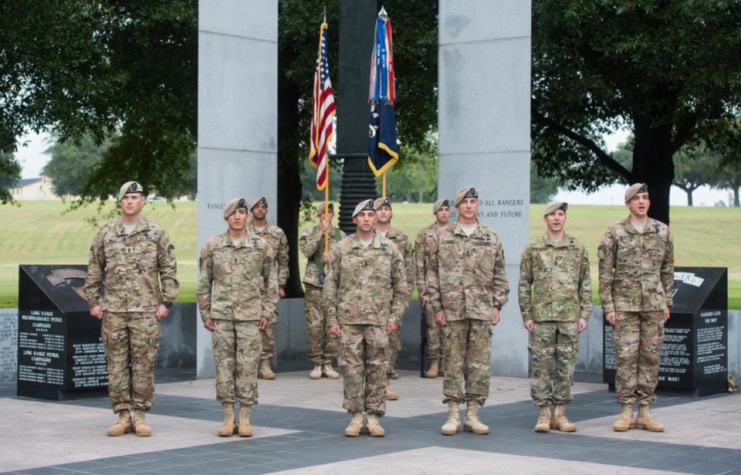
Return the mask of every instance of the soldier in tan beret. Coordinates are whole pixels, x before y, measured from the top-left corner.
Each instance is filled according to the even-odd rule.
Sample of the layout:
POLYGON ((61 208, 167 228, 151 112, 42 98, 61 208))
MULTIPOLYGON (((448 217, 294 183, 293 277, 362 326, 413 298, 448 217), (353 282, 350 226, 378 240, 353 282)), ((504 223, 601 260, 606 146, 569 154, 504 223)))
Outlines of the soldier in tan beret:
POLYGON ((385 436, 385 430, 380 426, 379 419, 385 412, 385 390, 386 384, 385 363, 385 352, 390 334, 398 329, 409 296, 403 258, 396 245, 375 231, 376 212, 373 200, 365 200, 356 207, 352 217, 358 229, 355 234, 342 240, 332 248, 323 295, 331 332, 340 337, 340 365, 343 369, 344 401, 343 407, 352 415, 352 421, 345 431, 345 436, 354 437, 365 431, 363 413, 367 413, 367 429, 373 437, 385 436))
POLYGON ((427 353, 431 362, 429 371, 425 374, 427 378, 435 378, 444 374, 442 361, 444 353, 444 348, 442 327, 436 323, 431 307, 427 303, 425 297, 425 291, 427 284, 427 272, 426 267, 430 257, 430 253, 427 244, 428 240, 432 238, 437 231, 447 226, 450 215, 450 200, 442 199, 434 202, 432 211, 436 222, 422 229, 416 237, 414 246, 415 276, 420 303, 426 316, 427 342, 427 353))
MULTIPOLYGON (((266 217, 268 213, 268 200, 264 197, 260 197, 253 200, 249 210, 252 214, 252 220, 247 226, 248 231, 259 236, 267 241, 271 246, 275 254, 275 259, 278 269, 279 296, 284 299, 286 285, 289 275, 289 245, 285 234, 281 228, 267 221, 266 217)), ((276 356, 276 350, 274 334, 274 329, 278 319, 279 306, 276 306, 276 316, 266 328, 261 329, 262 343, 261 362, 258 374, 259 379, 272 380, 276 377, 270 366, 270 360, 276 356)))
POLYGON ((121 216, 105 224, 94 239, 91 247, 86 281, 84 289, 91 315, 102 320, 102 337, 109 370, 109 394, 114 413, 120 418, 108 431, 108 436, 118 436, 134 431, 139 436, 151 436, 151 430, 145 419, 145 412, 150 410, 154 401, 154 372, 161 331, 159 321, 168 315, 179 290, 175 249, 165 231, 155 222, 141 215, 141 209, 146 199, 143 187, 134 181, 123 184, 118 194, 121 216), (132 423, 130 409, 135 409, 132 423), (101 296, 102 286, 105 286, 105 295, 101 296))
POLYGON ((629 211, 629 217, 615 223, 608 228, 598 248, 599 266, 599 294, 607 322, 614 327, 612 333, 616 357, 616 399, 622 406, 620 418, 614 424, 614 431, 625 431, 635 428, 658 432, 664 431, 664 426, 654 419, 650 411, 650 405, 656 402, 655 388, 658 382, 659 359, 664 337, 664 323, 670 318, 674 272, 673 237, 667 225, 648 217, 650 202, 647 184, 637 183, 628 188, 625 194, 625 204, 629 211), (633 406, 637 401, 639 409, 637 417, 633 419, 633 406))
MULTIPOLYGON (((394 243, 400 251, 404 259, 409 295, 413 294, 415 283, 415 266, 413 256, 413 249, 409 238, 407 234, 400 230, 391 226, 391 220, 393 216, 391 197, 383 197, 377 199, 374 203, 377 219, 375 228, 377 232, 394 243)), ((401 349, 401 322, 397 331, 389 335, 389 345, 386 352, 387 363, 386 367, 387 379, 398 379, 398 375, 395 371, 395 365, 398 354, 401 349)), ((398 400, 398 395, 390 388, 390 383, 386 389, 386 400, 398 400)), ((405 308, 409 307, 408 301, 405 308)))
POLYGON ((328 244, 330 249, 338 242, 346 237, 345 233, 341 230, 332 226, 332 221, 335 215, 334 206, 330 202, 329 207, 329 213, 325 214, 325 206, 320 204, 318 211, 319 225, 310 227, 302 232, 299 243, 300 250, 308 260, 303 282, 305 286, 305 315, 307 323, 307 339, 308 359, 315 365, 310 374, 310 379, 320 379, 324 376, 330 379, 339 379, 339 375, 332 367, 332 362, 338 358, 338 337, 328 331, 329 326, 324 307, 322 295, 326 271, 325 267, 328 262, 330 253, 325 251, 325 233, 328 232, 328 244))

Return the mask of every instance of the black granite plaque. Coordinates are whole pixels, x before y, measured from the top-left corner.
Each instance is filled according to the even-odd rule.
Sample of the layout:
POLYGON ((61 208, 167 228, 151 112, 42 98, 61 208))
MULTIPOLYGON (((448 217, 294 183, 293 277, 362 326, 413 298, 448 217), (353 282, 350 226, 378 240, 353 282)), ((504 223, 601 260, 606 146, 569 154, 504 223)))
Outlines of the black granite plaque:
POLYGON ((22 265, 19 269, 18 356, 17 396, 61 400, 104 394, 108 384, 108 372, 101 337, 101 322, 90 316, 89 309, 82 292, 87 265, 22 265))
MULTIPOLYGON (((661 353, 658 388, 689 391, 701 397, 727 391, 728 360, 727 347, 728 334, 727 285, 727 268, 679 267, 675 271, 671 317, 665 325, 665 337, 661 353)), ((603 381, 614 388, 615 376, 615 352, 612 340, 612 327, 605 322, 604 329, 604 360, 603 381)))

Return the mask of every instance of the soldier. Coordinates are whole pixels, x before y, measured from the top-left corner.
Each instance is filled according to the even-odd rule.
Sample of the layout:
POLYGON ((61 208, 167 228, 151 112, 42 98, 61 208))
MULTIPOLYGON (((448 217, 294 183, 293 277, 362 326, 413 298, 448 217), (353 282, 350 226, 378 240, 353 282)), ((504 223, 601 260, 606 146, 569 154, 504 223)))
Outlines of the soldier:
POLYGON ((257 371, 260 358, 261 346, 260 331, 273 323, 277 315, 275 308, 278 304, 277 267, 274 262, 274 251, 267 241, 247 231, 246 226, 249 216, 245 199, 232 199, 225 207, 223 215, 228 225, 227 231, 210 239, 201 251, 199 264, 200 272, 197 291, 197 299, 204 327, 212 332, 212 343, 216 372, 217 400, 223 404, 224 423, 217 433, 221 437, 229 437, 237 432, 242 437, 251 437, 253 432, 250 423, 251 407, 258 402, 257 371), (235 403, 238 399, 240 406, 238 424, 235 420, 235 403))
POLYGON ((535 427, 535 432, 549 432, 550 428, 572 433, 577 427, 566 418, 565 405, 572 401, 571 390, 578 351, 579 333, 587 328, 587 322, 593 307, 588 253, 582 243, 564 232, 568 203, 554 201, 545 206, 544 219, 547 229, 543 236, 531 242, 522 254, 520 267, 519 300, 524 326, 532 335, 529 348, 532 359, 531 394, 535 405, 540 408, 540 416, 535 427), (555 358, 556 364, 555 381, 551 382, 550 374, 555 358), (550 404, 555 406, 554 417, 551 421, 550 404))
POLYGON ((478 222, 479 196, 475 188, 467 186, 456 193, 454 203, 459 215, 458 220, 438 231, 428 242, 431 256, 428 265, 426 300, 435 313, 436 322, 442 326, 445 337, 445 373, 443 387, 444 401, 449 407, 449 416, 441 431, 442 435, 454 435, 460 431, 459 403, 466 402, 467 410, 463 430, 479 434, 488 434, 490 429, 478 419, 477 408, 485 404, 489 391, 492 328, 488 324, 495 325, 499 322, 501 307, 507 303, 509 290, 505 270, 504 256, 501 241, 494 230, 478 222))
POLYGON ((425 291, 427 284, 427 274, 426 267, 429 260, 430 254, 427 244, 437 231, 448 224, 450 213, 449 200, 437 200, 433 206, 433 213, 436 218, 436 222, 422 229, 416 237, 414 246, 415 274, 420 303, 426 315, 427 343, 427 352, 431 363, 429 371, 425 374, 427 378, 435 378, 444 374, 442 362, 444 353, 443 348, 443 332, 435 320, 434 313, 425 298, 425 291))
POLYGON ((118 421, 108 431, 108 436, 119 436, 134 430, 137 436, 151 436, 151 430, 145 419, 145 412, 150 410, 154 401, 154 372, 161 331, 159 321, 167 316, 178 293, 179 286, 176 276, 177 268, 175 250, 167 234, 158 224, 140 214, 146 199, 143 188, 139 183, 131 181, 123 185, 117 194, 122 216, 105 224, 94 239, 90 251, 89 265, 84 289, 91 315, 102 320, 102 337, 109 370, 109 394, 114 413, 118 414, 118 421), (129 411, 133 408, 135 412, 133 425, 129 411), (106 289, 103 297, 100 292, 104 284, 106 289))
POLYGON ((330 253, 325 251, 325 232, 329 232, 328 243, 330 249, 340 240, 346 237, 345 233, 338 228, 333 228, 334 208, 332 203, 329 203, 329 213, 325 215, 325 206, 321 205, 318 210, 319 225, 305 229, 300 238, 300 250, 308 260, 304 278, 305 290, 305 313, 308 330, 307 338, 308 358, 315 365, 310 374, 310 379, 321 379, 323 375, 330 379, 339 379, 339 375, 332 367, 332 362, 338 358, 338 337, 328 331, 329 326, 323 304, 322 292, 326 275, 325 269, 330 253))
POLYGON ((357 205, 353 213, 353 220, 358 228, 355 235, 345 238, 332 248, 329 264, 329 270, 324 287, 324 301, 331 332, 340 337, 340 363, 344 377, 344 407, 352 416, 352 421, 345 431, 346 436, 355 437, 366 430, 363 413, 367 413, 367 429, 373 437, 382 437, 386 433, 377 420, 385 414, 385 350, 388 344, 388 335, 398 329, 408 297, 408 290, 403 259, 395 244, 374 231, 376 216, 373 200, 366 200, 357 205))
POLYGON ((609 227, 598 248, 599 266, 599 293, 606 319, 613 327, 613 339, 616 356, 616 397, 622 408, 620 417, 614 425, 614 431, 626 431, 633 427, 658 432, 664 431, 664 426, 652 417, 649 405, 656 402, 655 390, 658 380, 659 358, 664 336, 664 323, 670 318, 674 269, 673 238, 668 226, 647 216, 650 204, 647 185, 638 183, 629 187, 625 194, 625 203, 629 211, 629 217, 616 223, 609 227), (633 405, 637 401, 639 408, 638 416, 633 420, 633 405))
MULTIPOLYGON (((275 261, 278 267, 278 279, 279 287, 278 292, 281 299, 285 297, 286 283, 289 277, 289 247, 287 239, 282 229, 266 220, 266 216, 268 212, 268 203, 266 197, 259 197, 252 202, 249 210, 252 214, 252 220, 247 227, 248 232, 255 234, 267 241, 273 249, 275 256, 275 261)), ((279 305, 275 305, 276 316, 266 328, 260 330, 262 342, 261 362, 258 373, 258 378, 269 380, 274 380, 276 376, 270 367, 270 360, 276 356, 276 349, 274 335, 274 329, 278 319, 279 305)))
MULTIPOLYGON (((402 254, 404 260, 409 296, 413 294, 415 283, 415 266, 413 258, 413 249, 408 235, 399 229, 390 226, 393 213, 391 206, 391 200, 388 196, 375 200, 374 205, 377 217, 376 230, 379 234, 393 242, 402 254)), ((389 345, 386 351, 386 366, 387 382, 391 379, 398 379, 398 375, 394 369, 397 357, 401 349, 401 320, 398 330, 389 335, 389 345)), ((398 396, 390 387, 390 383, 386 389, 386 400, 397 400, 398 396)), ((405 308, 409 307, 408 301, 405 308)))

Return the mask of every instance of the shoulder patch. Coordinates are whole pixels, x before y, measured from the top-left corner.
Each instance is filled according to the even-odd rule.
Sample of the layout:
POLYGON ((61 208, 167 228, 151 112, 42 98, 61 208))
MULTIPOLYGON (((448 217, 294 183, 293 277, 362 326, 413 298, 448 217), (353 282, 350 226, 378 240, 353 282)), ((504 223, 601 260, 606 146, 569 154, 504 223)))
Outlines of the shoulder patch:
POLYGON ((611 242, 612 241, 608 238, 606 237, 602 237, 604 238, 600 241, 607 246, 609 246, 611 242))
POLYGON ((302 234, 302 237, 305 237, 309 235, 309 230, 307 229, 308 230, 304 230, 302 234))
POLYGON ((205 257, 206 253, 206 249, 207 248, 203 247, 200 252, 200 258, 203 259, 205 257))
POLYGON ((419 237, 418 236, 415 240, 415 241, 417 244, 421 244, 419 237))
POLYGON ((98 246, 99 244, 99 240, 97 236, 96 236, 93 241, 94 246, 98 246))
POLYGON ((523 250, 521 254, 521 260, 524 260, 525 256, 525 250, 523 250))

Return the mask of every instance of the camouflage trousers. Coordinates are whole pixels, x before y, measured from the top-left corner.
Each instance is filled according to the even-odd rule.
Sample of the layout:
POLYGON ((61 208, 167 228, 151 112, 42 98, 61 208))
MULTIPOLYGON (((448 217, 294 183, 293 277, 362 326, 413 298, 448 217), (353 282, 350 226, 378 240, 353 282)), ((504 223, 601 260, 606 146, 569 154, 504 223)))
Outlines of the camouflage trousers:
POLYGON ((444 399, 442 403, 455 402, 460 404, 470 400, 475 400, 482 407, 489 394, 492 326, 490 320, 467 320, 449 321, 443 328, 445 349, 444 354, 444 367, 445 372, 443 386, 444 399))
POLYGON ((573 398, 571 394, 579 343, 578 322, 535 322, 529 347, 532 363, 531 386, 531 396, 536 406, 543 406, 561 404, 569 404, 573 398), (554 356, 556 365, 555 378, 551 382, 551 371, 554 361, 554 356))
MULTIPOLYGON (((276 356, 276 347, 274 335, 274 331, 276 323, 269 323, 265 329, 259 330, 261 338, 261 347, 260 360, 270 360, 276 356)), ((275 320, 277 323, 277 314, 275 320)))
POLYGON ((387 382, 386 375, 384 371, 385 359, 385 350, 388 344, 388 337, 386 325, 341 325, 340 350, 339 364, 343 371, 344 399, 343 408, 350 413, 363 412, 380 416, 385 415, 385 390, 387 382))
POLYGON ((425 305, 426 322, 427 352, 429 359, 442 359, 444 352, 444 333, 441 326, 436 322, 434 313, 429 305, 425 305))
POLYGON ((388 377, 394 373, 395 364, 399 353, 401 349, 401 322, 398 328, 390 334, 388 334, 388 344, 385 350, 385 372, 388 377))
POLYGON ((132 409, 150 410, 154 402, 155 394, 154 370, 160 340, 161 328, 154 312, 139 313, 129 312, 120 313, 104 312, 101 331, 108 366, 109 378, 108 392, 114 412, 132 409))
POLYGON ((221 402, 239 402, 244 405, 253 405, 258 403, 258 397, 257 374, 261 349, 261 342, 260 333, 257 321, 234 321, 213 319, 215 330, 212 334, 213 355, 215 360, 217 400, 221 402))
POLYGON ((308 356, 309 361, 315 364, 321 364, 330 363, 337 359, 338 353, 339 338, 328 331, 328 322, 325 315, 323 305, 322 288, 314 286, 310 284, 305 284, 305 313, 308 330, 307 338, 308 356))
POLYGON ((647 405, 656 403, 655 389, 658 382, 659 359, 664 337, 663 311, 657 312, 616 312, 616 322, 613 329, 613 340, 616 356, 616 377, 615 386, 617 403, 647 405))

